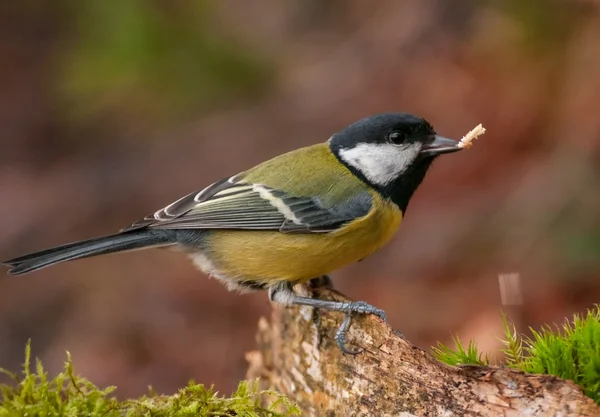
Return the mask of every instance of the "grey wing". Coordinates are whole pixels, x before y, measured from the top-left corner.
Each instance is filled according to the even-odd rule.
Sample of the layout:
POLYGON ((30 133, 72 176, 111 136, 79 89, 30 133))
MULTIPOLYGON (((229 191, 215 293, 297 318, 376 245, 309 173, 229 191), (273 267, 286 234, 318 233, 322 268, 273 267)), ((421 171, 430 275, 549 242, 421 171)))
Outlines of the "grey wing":
POLYGON ((342 203, 332 207, 325 207, 318 198, 289 195, 283 191, 271 188, 261 184, 246 183, 241 176, 235 176, 215 183, 203 190, 188 195, 123 230, 129 230, 144 227, 168 229, 230 229, 253 230, 275 230, 286 233, 297 233, 328 232, 335 230, 350 221, 367 214, 371 208, 372 199, 367 191, 347 199, 342 203))

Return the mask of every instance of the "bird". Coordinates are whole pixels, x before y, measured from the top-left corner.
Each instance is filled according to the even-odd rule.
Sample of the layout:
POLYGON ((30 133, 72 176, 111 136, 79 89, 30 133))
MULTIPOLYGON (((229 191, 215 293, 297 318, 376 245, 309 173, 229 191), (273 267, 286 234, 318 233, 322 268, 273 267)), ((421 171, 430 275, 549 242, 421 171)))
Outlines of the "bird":
POLYGON ((271 301, 285 306, 300 305, 344 313, 344 320, 335 335, 335 342, 344 353, 355 354, 361 351, 347 346, 346 338, 353 313, 371 314, 387 320, 384 311, 364 301, 333 301, 298 294, 294 289, 297 284, 308 283, 330 284, 329 274, 346 265, 362 260, 375 252, 392 239, 406 214, 409 202, 437 156, 459 151, 458 141, 438 135, 431 124, 421 117, 407 113, 392 112, 373 115, 359 120, 333 134, 327 141, 304 147, 279 155, 243 172, 228 177, 187 195, 122 229, 117 233, 62 245, 4 261, 11 275, 25 274, 57 263, 112 253, 150 248, 169 247, 183 251, 200 270, 224 283, 228 289, 243 293, 265 289, 271 301))

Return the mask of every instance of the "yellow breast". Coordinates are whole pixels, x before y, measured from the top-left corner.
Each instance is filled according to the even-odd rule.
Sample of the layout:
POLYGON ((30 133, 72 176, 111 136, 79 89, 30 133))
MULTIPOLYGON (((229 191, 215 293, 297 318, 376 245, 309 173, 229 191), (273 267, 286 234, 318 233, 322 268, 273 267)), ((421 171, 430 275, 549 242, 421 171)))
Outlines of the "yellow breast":
POLYGON ((237 280, 262 281, 272 282, 281 280, 304 281, 329 273, 344 266, 358 261, 372 254, 390 240, 400 225, 403 215, 396 205, 373 192, 373 206, 367 215, 355 220, 338 230, 328 233, 287 234, 271 231, 228 231, 222 230, 211 232, 206 242, 208 250, 205 254, 211 260, 214 273, 237 280))

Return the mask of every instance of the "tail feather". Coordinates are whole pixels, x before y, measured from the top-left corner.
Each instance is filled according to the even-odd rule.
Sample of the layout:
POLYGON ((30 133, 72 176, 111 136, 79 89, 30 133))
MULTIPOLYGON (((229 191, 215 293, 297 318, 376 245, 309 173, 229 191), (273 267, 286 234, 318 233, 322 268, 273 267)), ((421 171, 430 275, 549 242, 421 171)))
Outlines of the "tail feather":
POLYGON ((156 246, 175 244, 174 234, 170 231, 147 229, 139 229, 127 232, 81 241, 67 244, 18 257, 1 262, 11 268, 8 273, 14 275, 22 274, 43 268, 57 263, 99 255, 156 246))
POLYGON ((107 236, 83 241, 79 241, 62 245, 31 253, 24 255, 2 262, 2 263, 6 265, 13 266, 17 264, 22 263, 29 260, 36 259, 59 252, 63 252, 80 247, 84 243, 91 243, 97 240, 108 238, 113 236, 107 236))

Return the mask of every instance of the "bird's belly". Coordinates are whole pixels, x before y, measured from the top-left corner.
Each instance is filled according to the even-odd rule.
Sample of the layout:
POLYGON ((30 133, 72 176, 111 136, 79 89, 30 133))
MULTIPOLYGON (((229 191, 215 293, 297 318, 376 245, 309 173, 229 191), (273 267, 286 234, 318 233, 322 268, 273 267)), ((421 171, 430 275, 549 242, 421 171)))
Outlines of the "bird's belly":
POLYGON ((326 233, 287 234, 270 231, 214 231, 207 236, 207 250, 194 258, 195 263, 207 273, 226 280, 271 283, 282 280, 291 281, 303 281, 329 273, 346 265, 367 257, 389 241, 401 223, 402 214, 395 206, 394 209, 373 211, 364 217, 356 220, 337 231, 326 233))

